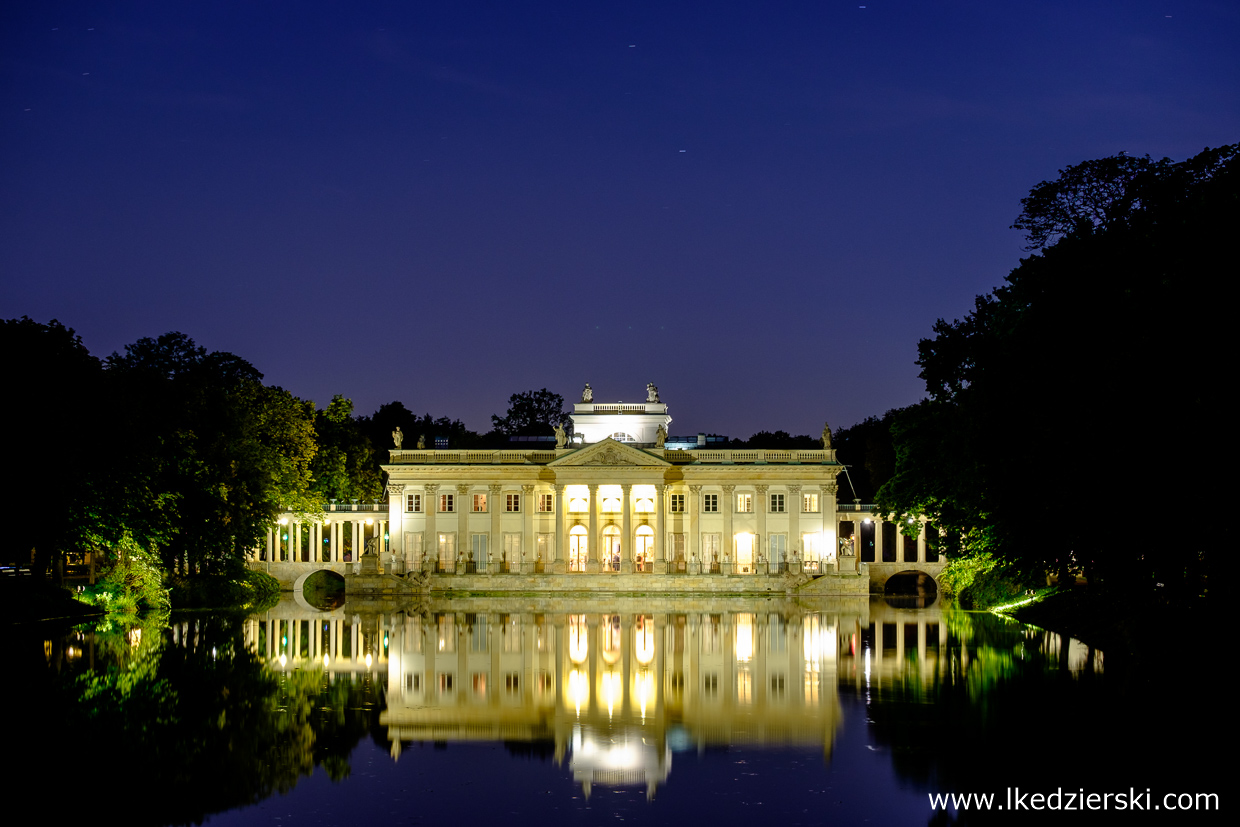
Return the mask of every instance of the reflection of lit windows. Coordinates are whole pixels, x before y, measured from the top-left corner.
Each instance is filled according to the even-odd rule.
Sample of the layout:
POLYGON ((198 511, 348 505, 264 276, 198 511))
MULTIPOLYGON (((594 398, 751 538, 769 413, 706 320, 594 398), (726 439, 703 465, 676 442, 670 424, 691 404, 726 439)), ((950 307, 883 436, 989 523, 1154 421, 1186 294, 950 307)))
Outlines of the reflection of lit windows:
POLYGON ((544 669, 539 672, 536 685, 538 693, 542 695, 550 694, 553 690, 553 679, 551 674, 544 669))
POLYGON ((737 513, 749 513, 753 511, 752 494, 737 494, 736 507, 737 513))
POLYGON ((737 677, 737 699, 738 703, 746 705, 752 703, 752 695, 753 691, 752 680, 752 674, 748 666, 738 668, 737 677))
POLYGON ((406 690, 414 692, 421 692, 421 675, 416 673, 406 673, 406 690))
POLYGON ((487 494, 474 494, 472 498, 472 511, 476 513, 483 513, 487 511, 487 494))
POLYGON ((770 494, 770 513, 783 513, 785 510, 785 495, 781 493, 774 494, 770 494))
POLYGON ((645 665, 650 663, 654 656, 654 627, 653 616, 638 615, 635 622, 634 633, 635 640, 634 655, 639 663, 645 665))
POLYGON ((588 623, 585 615, 570 615, 568 627, 569 656, 571 661, 578 664, 584 663, 588 655, 589 646, 588 641, 588 623))
POLYGON ((554 495, 550 494, 540 494, 538 497, 538 511, 541 513, 552 513, 554 509, 554 495))
POLYGON ((743 613, 736 616, 735 639, 735 655, 737 663, 747 663, 753 658, 753 614, 743 613))
POLYGON ((803 494, 803 511, 807 513, 815 513, 819 511, 819 494, 803 494))
POLYGON ((482 672, 472 674, 471 683, 474 694, 481 697, 485 697, 487 686, 487 674, 482 672))
POLYGON ((519 673, 505 673, 505 692, 510 695, 515 695, 519 693, 519 673))
POLYGON ((671 513, 684 513, 685 509, 685 494, 671 494, 669 502, 669 509, 671 513))
POLYGON ((718 689, 719 683, 718 674, 711 673, 704 676, 703 683, 703 692, 706 697, 713 698, 718 697, 718 689))
POLYGON ((620 615, 613 615, 603 617, 601 649, 604 661, 609 664, 614 664, 619 660, 622 646, 622 631, 620 615))
POLYGON ((682 672, 674 672, 670 677, 670 686, 671 694, 678 698, 683 694, 684 688, 684 676, 682 672))
POLYGON ((719 511, 718 500, 719 494, 703 494, 703 507, 702 509, 704 513, 716 513, 719 511))
POLYGON ((453 673, 446 673, 442 672, 438 674, 438 690, 440 694, 447 694, 453 691, 454 678, 453 673))
POLYGON ((456 652, 456 638, 455 615, 440 615, 438 619, 438 651, 443 652, 456 652))
POLYGON ((776 675, 772 675, 770 680, 771 686, 771 696, 773 700, 782 701, 786 695, 785 680, 785 676, 781 674, 776 675))

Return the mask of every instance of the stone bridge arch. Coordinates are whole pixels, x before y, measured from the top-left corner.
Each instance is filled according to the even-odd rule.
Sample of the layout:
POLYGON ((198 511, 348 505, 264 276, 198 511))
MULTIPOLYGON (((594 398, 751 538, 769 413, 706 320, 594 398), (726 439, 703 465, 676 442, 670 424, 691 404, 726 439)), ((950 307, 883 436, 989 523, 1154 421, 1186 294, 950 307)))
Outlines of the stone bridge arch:
POLYGON ((321 572, 326 572, 344 579, 345 573, 342 566, 329 564, 310 567, 296 576, 292 583, 293 600, 300 608, 317 613, 326 613, 331 611, 312 606, 304 597, 304 585, 310 577, 321 572))
POLYGON ((937 591, 941 591, 939 577, 946 564, 945 562, 894 562, 886 563, 865 563, 868 568, 871 592, 880 593, 885 593, 888 580, 897 575, 912 573, 924 574, 932 580, 937 591))

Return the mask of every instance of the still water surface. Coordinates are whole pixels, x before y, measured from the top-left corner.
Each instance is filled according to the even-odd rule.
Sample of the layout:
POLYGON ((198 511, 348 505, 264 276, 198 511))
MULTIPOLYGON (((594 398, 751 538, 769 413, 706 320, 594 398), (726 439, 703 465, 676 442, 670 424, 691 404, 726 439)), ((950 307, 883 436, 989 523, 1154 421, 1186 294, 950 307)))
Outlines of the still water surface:
POLYGON ((543 820, 549 823, 643 823, 942 824, 929 805, 929 794, 949 791, 1005 794, 1005 788, 1178 791, 1209 786, 1193 744, 1163 737, 1133 711, 1158 711, 1157 698, 1141 699, 1130 676, 1119 685, 1104 667, 1104 654, 1068 638, 992 616, 932 606, 897 608, 880 599, 658 599, 599 597, 592 600, 461 598, 397 607, 349 603, 325 612, 288 600, 258 615, 192 614, 128 627, 105 621, 60 633, 25 628, 15 635, 25 707, 35 716, 23 784, 55 795, 104 783, 134 824, 450 824, 543 820))

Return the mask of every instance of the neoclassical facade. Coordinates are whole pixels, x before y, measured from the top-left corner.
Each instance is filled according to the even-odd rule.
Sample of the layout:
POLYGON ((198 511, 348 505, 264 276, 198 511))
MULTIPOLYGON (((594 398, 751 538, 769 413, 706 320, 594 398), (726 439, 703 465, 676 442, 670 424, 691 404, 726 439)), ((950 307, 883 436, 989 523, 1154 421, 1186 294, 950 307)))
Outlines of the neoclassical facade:
POLYGON ((389 474, 388 545, 394 569, 450 574, 518 573, 539 574, 757 575, 783 573, 791 566, 809 572, 835 570, 838 565, 836 475, 842 469, 829 446, 818 450, 674 450, 661 447, 671 418, 652 385, 644 403, 595 403, 590 392, 573 409, 574 440, 554 449, 514 450, 392 450, 385 471, 389 474))

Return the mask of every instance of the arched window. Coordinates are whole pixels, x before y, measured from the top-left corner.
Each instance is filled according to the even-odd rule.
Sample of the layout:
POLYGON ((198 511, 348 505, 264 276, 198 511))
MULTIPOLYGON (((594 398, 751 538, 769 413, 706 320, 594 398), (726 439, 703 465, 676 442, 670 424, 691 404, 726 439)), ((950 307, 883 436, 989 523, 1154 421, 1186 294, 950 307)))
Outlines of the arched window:
POLYGON ((645 513, 653 513, 655 509, 653 499, 649 498, 636 498, 634 512, 645 513))
POLYGON ((583 513, 588 511, 588 501, 584 498, 570 498, 568 512, 575 513, 583 513))
POLYGON ((619 498, 604 498, 602 501, 602 513, 619 513, 621 510, 621 502, 619 498))

